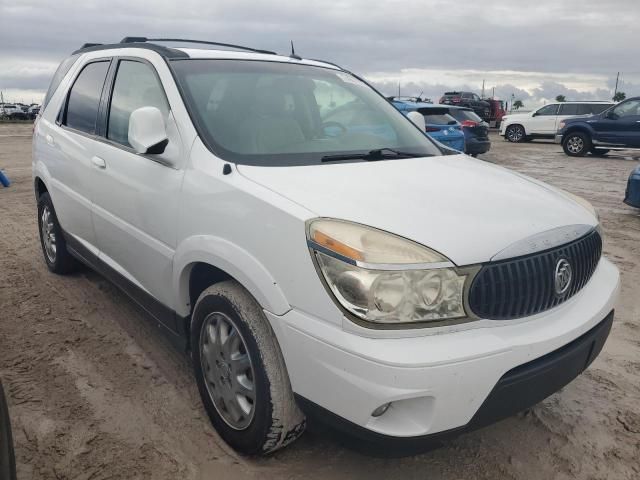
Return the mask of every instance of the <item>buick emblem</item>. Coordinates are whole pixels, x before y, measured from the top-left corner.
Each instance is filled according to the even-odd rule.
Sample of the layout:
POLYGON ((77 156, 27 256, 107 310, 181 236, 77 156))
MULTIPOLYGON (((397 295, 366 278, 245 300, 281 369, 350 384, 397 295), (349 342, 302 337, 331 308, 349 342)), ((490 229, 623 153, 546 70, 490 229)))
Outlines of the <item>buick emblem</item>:
POLYGON ((567 259, 562 258, 557 261, 555 269, 555 277, 554 281, 555 287, 555 291, 556 295, 561 296, 566 293, 570 286, 572 281, 572 270, 571 265, 567 259))

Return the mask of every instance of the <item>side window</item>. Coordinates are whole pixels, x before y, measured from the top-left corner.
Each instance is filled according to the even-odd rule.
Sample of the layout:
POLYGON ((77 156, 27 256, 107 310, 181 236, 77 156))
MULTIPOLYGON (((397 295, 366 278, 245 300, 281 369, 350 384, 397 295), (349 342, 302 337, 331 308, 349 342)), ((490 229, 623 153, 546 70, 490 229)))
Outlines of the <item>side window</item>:
POLYGON ((617 118, 621 118, 635 116, 640 116, 640 100, 631 100, 622 103, 615 107, 613 111, 617 118))
POLYGON ((611 104, 608 104, 604 103, 602 104, 593 104, 589 105, 590 109, 590 113, 597 114, 598 114, 606 110, 611 107, 611 104))
POLYGON ((578 104, 577 113, 577 115, 588 115, 593 113, 597 113, 598 112, 593 112, 593 105, 587 104, 578 104))
POLYGON ((119 63, 110 104, 107 137, 115 142, 129 146, 128 139, 129 118, 132 112, 139 108, 149 106, 158 108, 166 118, 169 111, 169 106, 163 89, 153 69, 145 63, 135 61, 123 60, 119 63))
POLYGON ((537 116, 547 116, 556 115, 558 111, 558 104, 553 104, 545 106, 539 109, 536 113, 537 116))
POLYGON ((68 127, 91 134, 96 134, 96 124, 100 99, 109 65, 109 61, 101 61, 87 64, 83 69, 75 81, 69 93, 64 123, 68 127))
POLYGON ((560 107, 559 115, 578 115, 580 105, 578 104, 561 104, 560 107))

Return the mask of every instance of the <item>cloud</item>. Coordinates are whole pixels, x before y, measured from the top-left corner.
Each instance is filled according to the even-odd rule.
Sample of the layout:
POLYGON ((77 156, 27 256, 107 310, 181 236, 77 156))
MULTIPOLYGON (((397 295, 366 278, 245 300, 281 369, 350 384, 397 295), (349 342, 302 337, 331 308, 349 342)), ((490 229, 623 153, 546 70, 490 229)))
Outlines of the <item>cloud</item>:
POLYGON ((395 76, 403 75, 402 83, 431 91, 433 97, 456 86, 466 86, 479 93, 483 78, 503 96, 514 94, 524 98, 541 99, 555 88, 575 90, 575 95, 600 95, 599 90, 609 90, 618 70, 637 69, 625 72, 626 84, 637 90, 640 79, 637 61, 637 26, 640 20, 640 3, 636 0, 617 0, 614 4, 597 0, 541 0, 528 4, 490 0, 451 3, 447 0, 389 0, 373 3, 369 0, 311 0, 304 2, 289 0, 236 0, 229 2, 210 0, 156 0, 152 2, 137 0, 55 0, 0 1, 0 66, 12 62, 9 74, 0 68, 0 89, 46 88, 51 67, 85 42, 114 42, 127 35, 200 38, 243 44, 284 52, 288 51, 290 39, 295 42, 297 52, 309 58, 323 58, 343 65, 379 84, 397 84, 395 76), (35 72, 33 63, 47 64, 35 72), (420 78, 410 72, 423 72, 420 78))

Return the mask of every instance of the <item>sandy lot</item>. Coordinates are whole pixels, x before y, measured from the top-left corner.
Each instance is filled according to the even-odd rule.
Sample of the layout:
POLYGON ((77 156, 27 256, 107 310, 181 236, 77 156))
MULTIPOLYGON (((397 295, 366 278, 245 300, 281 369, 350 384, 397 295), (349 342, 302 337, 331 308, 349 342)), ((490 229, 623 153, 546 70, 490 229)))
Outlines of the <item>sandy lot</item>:
POLYGON ((623 288, 612 333, 596 363, 570 385, 531 410, 474 433, 468 434, 431 453, 400 459, 369 458, 343 448, 329 435, 308 432, 294 445, 267 459, 246 459, 229 450, 212 429, 201 406, 187 359, 173 348, 131 301, 102 277, 89 271, 66 277, 55 276, 46 269, 39 246, 30 172, 31 152, 30 126, 0 124, 0 165, 14 183, 9 189, 0 189, 0 374, 9 398, 20 479, 276 479, 424 479, 518 478, 523 479, 636 479, 640 477, 640 212, 622 204, 626 177, 640 159, 618 154, 604 158, 570 159, 554 143, 507 144, 495 135, 492 151, 483 159, 501 164, 588 198, 598 208, 606 234, 605 252, 622 270, 623 288))

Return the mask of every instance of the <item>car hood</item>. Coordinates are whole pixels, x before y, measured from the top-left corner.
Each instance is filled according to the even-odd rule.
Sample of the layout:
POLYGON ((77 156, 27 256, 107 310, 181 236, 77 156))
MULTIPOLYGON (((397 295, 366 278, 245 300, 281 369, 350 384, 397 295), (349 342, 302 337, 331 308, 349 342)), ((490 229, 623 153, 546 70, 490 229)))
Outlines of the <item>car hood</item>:
POLYGON ((413 240, 438 251, 458 265, 468 265, 488 261, 497 253, 523 239, 559 227, 578 224, 597 225, 597 219, 586 209, 556 189, 503 168, 461 155, 368 162, 352 162, 290 167, 263 167, 239 165, 237 170, 245 177, 303 206, 318 216, 348 220, 378 228, 413 240))
POLYGON ((595 115, 590 115, 576 116, 563 119, 562 122, 564 122, 566 126, 567 124, 583 122, 595 120, 600 118, 601 117, 600 113, 595 115))
POLYGON ((519 120, 523 120, 532 116, 528 113, 512 114, 511 113, 504 116, 503 117, 503 121, 519 120))

